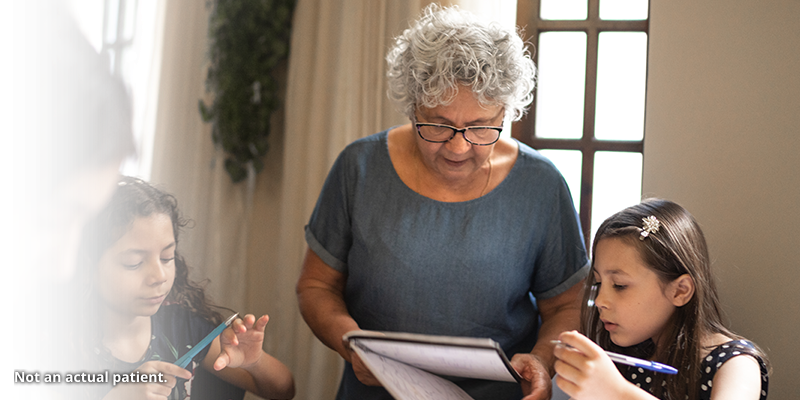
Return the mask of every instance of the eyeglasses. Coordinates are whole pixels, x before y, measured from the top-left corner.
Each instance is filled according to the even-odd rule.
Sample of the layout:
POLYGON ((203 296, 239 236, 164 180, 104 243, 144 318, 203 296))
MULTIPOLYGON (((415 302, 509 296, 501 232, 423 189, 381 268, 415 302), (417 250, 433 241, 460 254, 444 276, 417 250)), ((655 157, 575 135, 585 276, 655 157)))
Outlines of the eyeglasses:
POLYGON ((416 128, 419 135, 423 140, 434 143, 444 143, 453 139, 457 133, 461 133, 466 141, 474 145, 485 146, 493 144, 498 141, 503 128, 491 126, 473 126, 460 129, 447 125, 427 123, 415 123, 416 128))

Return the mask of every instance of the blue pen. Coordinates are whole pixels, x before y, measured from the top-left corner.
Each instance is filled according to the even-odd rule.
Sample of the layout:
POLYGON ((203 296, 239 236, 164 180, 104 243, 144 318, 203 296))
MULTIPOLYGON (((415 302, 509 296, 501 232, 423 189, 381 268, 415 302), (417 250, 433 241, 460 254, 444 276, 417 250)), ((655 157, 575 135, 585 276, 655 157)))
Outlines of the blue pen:
POLYGON ((213 341, 216 337, 220 335, 224 329, 228 327, 235 319, 239 315, 236 313, 218 326, 188 352, 178 359, 174 364, 179 366, 185 368, 196 355, 213 341))
MULTIPOLYGON (((677 374, 678 370, 671 366, 665 364, 647 360, 645 360, 616 353, 608 351, 605 352, 613 362, 638 367, 657 372, 669 374, 677 374)), ((575 348, 559 340, 551 340, 551 343, 565 346, 571 348, 575 348)))

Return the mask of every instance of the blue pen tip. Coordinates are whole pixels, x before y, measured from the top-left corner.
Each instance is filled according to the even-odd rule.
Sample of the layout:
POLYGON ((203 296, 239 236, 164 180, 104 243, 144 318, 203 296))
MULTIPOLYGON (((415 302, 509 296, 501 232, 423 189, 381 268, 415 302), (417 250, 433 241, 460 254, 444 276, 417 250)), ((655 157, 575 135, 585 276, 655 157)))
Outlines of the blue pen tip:
POLYGON ((660 372, 666 373, 669 374, 676 374, 679 372, 675 368, 670 366, 654 362, 651 363, 652 367, 660 372))

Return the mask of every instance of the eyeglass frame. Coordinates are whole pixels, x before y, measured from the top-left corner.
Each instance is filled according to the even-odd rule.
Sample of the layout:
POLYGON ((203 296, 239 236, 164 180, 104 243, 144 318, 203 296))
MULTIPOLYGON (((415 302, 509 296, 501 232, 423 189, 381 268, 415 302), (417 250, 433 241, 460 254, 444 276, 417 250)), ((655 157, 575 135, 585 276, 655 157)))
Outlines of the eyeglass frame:
POLYGON ((431 123, 418 123, 415 115, 414 124, 419 136, 425 141, 433 143, 446 143, 453 139, 457 133, 461 133, 464 140, 472 145, 481 146, 487 146, 495 144, 500 138, 503 128, 502 126, 472 126, 459 129, 450 125, 431 123), (497 137, 494 141, 484 144, 476 143, 466 138, 466 131, 472 129, 490 129, 498 131, 497 137), (426 138, 421 134, 420 129, 421 126, 429 126, 447 128, 451 129, 453 132, 451 136, 447 140, 437 141, 431 140, 426 138))

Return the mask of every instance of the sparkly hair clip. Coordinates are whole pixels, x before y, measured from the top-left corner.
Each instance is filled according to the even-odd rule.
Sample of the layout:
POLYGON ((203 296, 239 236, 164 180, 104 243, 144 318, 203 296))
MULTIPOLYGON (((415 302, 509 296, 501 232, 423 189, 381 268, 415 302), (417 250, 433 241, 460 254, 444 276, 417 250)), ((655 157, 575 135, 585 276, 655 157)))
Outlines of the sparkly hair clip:
POLYGON ((642 226, 639 239, 643 240, 651 234, 657 232, 660 227, 660 221, 658 221, 656 217, 651 215, 651 216, 642 219, 643 223, 643 228, 642 226))
MULTIPOLYGON (((118 182, 118 186, 125 186, 129 183, 128 182, 123 180, 118 182)), ((139 179, 133 179, 133 183, 139 184, 143 184, 143 181, 139 179)))

